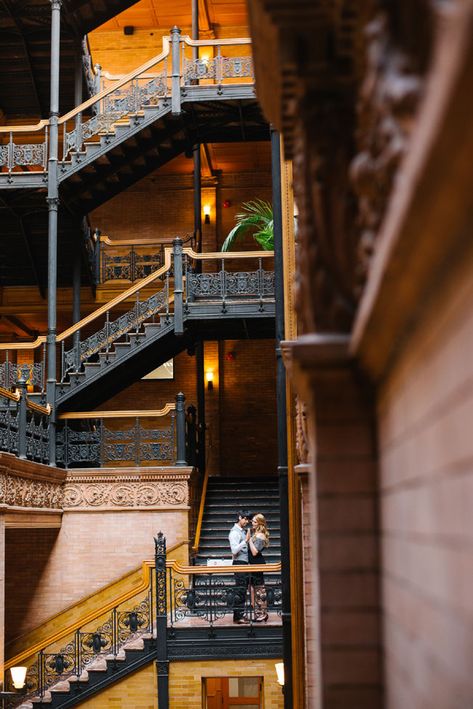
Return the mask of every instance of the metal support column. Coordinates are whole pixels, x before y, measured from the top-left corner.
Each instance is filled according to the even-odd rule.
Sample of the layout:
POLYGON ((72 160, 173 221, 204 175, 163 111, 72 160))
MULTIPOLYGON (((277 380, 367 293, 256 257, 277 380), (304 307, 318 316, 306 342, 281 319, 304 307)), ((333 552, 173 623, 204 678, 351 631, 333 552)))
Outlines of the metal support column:
POLYGON ((166 540, 162 532, 159 532, 155 540, 155 562, 156 584, 156 657, 158 701, 159 709, 169 709, 169 664, 167 646, 167 580, 166 557, 166 540))
POLYGON ((206 432, 205 392, 204 350, 204 343, 202 340, 196 344, 196 368, 197 390, 198 431, 198 454, 197 465, 199 472, 203 475, 205 471, 206 463, 206 450, 205 446, 206 432))
POLYGON ((202 214, 201 183, 201 165, 200 144, 193 145, 193 179, 194 201, 194 233, 196 245, 196 251, 200 253, 202 252, 202 214))
POLYGON ((275 311, 276 333, 277 397, 278 466, 280 509, 281 544, 281 561, 283 653, 285 675, 284 694, 284 709, 292 709, 293 701, 292 680, 291 600, 290 577, 289 528, 288 480, 288 467, 286 403, 286 374, 279 343, 284 339, 284 292, 283 269, 282 232, 281 177, 280 168, 280 136, 276 130, 271 129, 272 188, 275 264, 275 311))
POLYGON ((51 405, 50 452, 50 465, 55 465, 56 460, 55 411, 56 377, 56 343, 57 307, 57 231, 59 196, 58 191, 58 131, 59 95, 60 37, 60 18, 61 0, 50 0, 52 9, 51 18, 51 59, 50 82, 50 129, 48 169, 48 192, 47 196, 48 210, 48 322, 47 345, 47 401, 51 405))
POLYGON ((186 438, 185 415, 185 395, 181 392, 176 395, 176 457, 175 466, 187 466, 186 455, 186 438))
MULTIPOLYGON (((80 245, 77 245, 73 267, 73 293, 72 316, 73 325, 81 320, 81 267, 82 257, 80 245)), ((78 351, 80 340, 80 331, 76 331, 73 336, 73 340, 74 350, 78 351)))

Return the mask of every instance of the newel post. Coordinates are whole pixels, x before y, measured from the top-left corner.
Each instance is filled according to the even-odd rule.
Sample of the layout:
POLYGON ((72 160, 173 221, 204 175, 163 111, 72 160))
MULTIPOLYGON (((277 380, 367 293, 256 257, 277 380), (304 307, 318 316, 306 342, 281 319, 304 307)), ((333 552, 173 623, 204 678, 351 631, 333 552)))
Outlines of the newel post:
POLYGON ((182 251, 183 241, 179 238, 175 238, 173 242, 174 270, 174 331, 176 335, 182 335, 184 331, 183 326, 183 274, 182 251))
POLYGON ((22 459, 26 459, 27 447, 27 438, 26 434, 27 426, 27 383, 30 375, 30 371, 27 365, 20 366, 19 376, 17 377, 16 386, 19 392, 20 396, 18 403, 18 457, 22 459))
POLYGON ((176 396, 176 457, 175 466, 187 466, 186 455, 186 432, 185 409, 185 395, 179 392, 176 396))
POLYGON ((171 47, 172 69, 171 109, 172 114, 176 115, 181 113, 181 106, 180 83, 181 79, 180 66, 180 40, 181 30, 175 25, 171 30, 171 47))
POLYGON ((169 709, 169 664, 167 648, 167 589, 166 550, 166 539, 161 531, 155 538, 155 563, 156 585, 156 660, 158 691, 158 703, 159 709, 169 709))

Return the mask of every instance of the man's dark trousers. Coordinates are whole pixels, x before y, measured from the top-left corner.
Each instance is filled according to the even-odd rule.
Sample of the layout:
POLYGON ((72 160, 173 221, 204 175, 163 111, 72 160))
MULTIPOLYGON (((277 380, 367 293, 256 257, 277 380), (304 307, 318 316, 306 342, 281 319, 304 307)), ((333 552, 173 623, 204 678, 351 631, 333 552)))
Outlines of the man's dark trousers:
MULTIPOLYGON (((235 622, 242 619, 244 616, 246 594, 249 582, 249 573, 235 573, 234 577, 235 589, 234 608, 233 621, 235 622)), ((233 565, 238 565, 248 567, 248 563, 244 561, 233 560, 233 565)))

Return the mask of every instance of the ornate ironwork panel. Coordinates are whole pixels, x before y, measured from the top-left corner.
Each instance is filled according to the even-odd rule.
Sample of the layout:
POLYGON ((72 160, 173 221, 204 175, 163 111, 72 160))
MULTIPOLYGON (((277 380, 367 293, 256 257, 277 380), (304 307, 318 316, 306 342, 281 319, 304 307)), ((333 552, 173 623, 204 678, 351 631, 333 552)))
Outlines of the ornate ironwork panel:
POLYGON ((27 384, 41 388, 43 388, 44 380, 44 370, 43 363, 37 363, 17 365, 17 364, 9 362, 0 363, 0 386, 7 388, 15 387, 21 375, 24 375, 27 371, 27 384))
POLYGON ((0 450, 16 454, 18 453, 18 439, 19 435, 18 416, 17 408, 10 408, 7 400, 5 404, 0 410, 0 450))
POLYGON ((132 248, 128 253, 121 255, 110 255, 104 252, 102 258, 102 282, 119 279, 134 281, 146 277, 163 265, 163 255, 161 251, 150 254, 141 254, 132 248))
POLYGON ((221 299, 239 297, 274 297, 274 272, 258 269, 257 271, 247 272, 230 272, 222 270, 216 273, 194 273, 187 271, 187 299, 197 298, 217 298, 221 299))
POLYGON ((144 461, 165 461, 172 462, 175 457, 175 432, 174 417, 171 417, 170 427, 163 429, 145 429, 138 420, 133 426, 125 430, 114 430, 107 428, 101 421, 99 427, 84 431, 74 431, 66 424, 62 430, 57 433, 56 455, 58 462, 68 467, 72 464, 76 465, 85 463, 97 466, 112 462, 133 462, 138 464, 144 461))
POLYGON ((184 59, 183 74, 184 84, 187 85, 199 80, 213 80, 220 83, 225 79, 254 78, 253 58, 249 56, 241 57, 223 57, 221 56, 210 59, 204 59, 200 58, 191 60, 184 59))
POLYGON ((0 167, 9 167, 9 155, 10 151, 9 149, 9 145, 0 145, 0 167))
POLYGON ((47 159, 46 143, 38 144, 13 145, 13 166, 40 166, 45 167, 47 159))
POLYGON ((120 87, 106 96, 97 106, 97 113, 88 120, 83 122, 78 129, 74 129, 64 134, 64 158, 71 151, 80 149, 84 141, 102 132, 107 133, 111 132, 113 124, 131 114, 136 114, 143 106, 156 105, 159 99, 167 95, 167 76, 165 71, 142 84, 143 79, 136 79, 124 87, 120 87))
POLYGON ((49 419, 45 416, 36 415, 32 413, 28 413, 26 429, 26 455, 28 459, 44 463, 49 462, 49 419))
POLYGON ((114 321, 108 322, 97 332, 80 343, 80 352, 78 353, 74 348, 64 353, 63 366, 63 373, 76 370, 78 362, 82 363, 91 356, 107 348, 125 334, 139 328, 141 324, 161 310, 166 302, 166 291, 162 290, 144 301, 138 301, 133 309, 122 315, 114 321))

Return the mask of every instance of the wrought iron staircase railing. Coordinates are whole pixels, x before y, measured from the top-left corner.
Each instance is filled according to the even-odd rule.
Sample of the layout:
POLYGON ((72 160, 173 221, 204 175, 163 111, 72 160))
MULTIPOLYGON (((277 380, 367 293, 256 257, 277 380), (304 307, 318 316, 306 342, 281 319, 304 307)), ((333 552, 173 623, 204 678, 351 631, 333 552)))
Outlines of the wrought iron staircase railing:
MULTIPOLYGON (((107 75, 100 76, 92 70, 91 62, 86 60, 89 85, 100 86, 99 92, 59 119, 59 153, 62 157, 60 164, 59 182, 82 166, 84 151, 106 152, 110 147, 112 134, 116 136, 130 123, 147 122, 146 115, 154 122, 160 113, 180 114, 182 102, 193 97, 202 100, 217 100, 226 96, 240 98, 244 96, 237 88, 248 84, 253 92, 254 76, 249 39, 192 40, 187 36, 181 36, 179 28, 173 27, 170 37, 163 37, 163 51, 130 73, 116 79, 107 75), (196 47, 202 55, 195 60, 192 52, 196 47)), ((42 120, 36 125, 0 126, 0 173, 7 173, 6 187, 14 182, 21 186, 21 175, 31 178, 32 173, 42 173, 47 180, 48 141, 49 120, 42 120)))
POLYGON ((75 412, 59 414, 59 426, 57 431, 56 462, 63 467, 80 466, 102 467, 129 464, 138 466, 149 465, 195 465, 197 445, 197 427, 194 421, 189 421, 189 410, 195 412, 195 407, 189 407, 187 415, 185 408, 185 395, 179 392, 174 403, 169 403, 159 410, 111 411, 75 412))
MULTIPOLYGON (((140 586, 122 595, 119 602, 109 602, 87 616, 56 632, 51 637, 16 655, 5 663, 5 670, 19 663, 27 666, 26 695, 8 700, 7 707, 15 707, 29 699, 35 701, 49 701, 55 692, 83 684, 77 701, 83 701, 87 696, 87 673, 100 665, 126 658, 126 649, 144 637, 155 644, 154 658, 147 655, 148 660, 169 661, 169 641, 175 640, 177 632, 194 627, 207 629, 209 638, 215 637, 219 627, 227 627, 227 642, 231 647, 235 637, 228 631, 235 610, 245 613, 248 624, 246 629, 245 656, 251 657, 251 641, 257 640, 259 605, 263 601, 268 623, 280 626, 281 604, 280 563, 248 566, 249 584, 240 585, 232 578, 236 567, 201 567, 189 566, 167 558, 166 538, 160 531, 155 540, 155 562, 143 562, 144 581, 140 586), (271 574, 272 581, 264 583, 264 599, 252 592, 251 574, 264 573, 271 574)), ((60 700, 53 704, 58 708, 62 705, 60 700)), ((70 698, 66 697, 65 702, 70 707, 70 698)))

